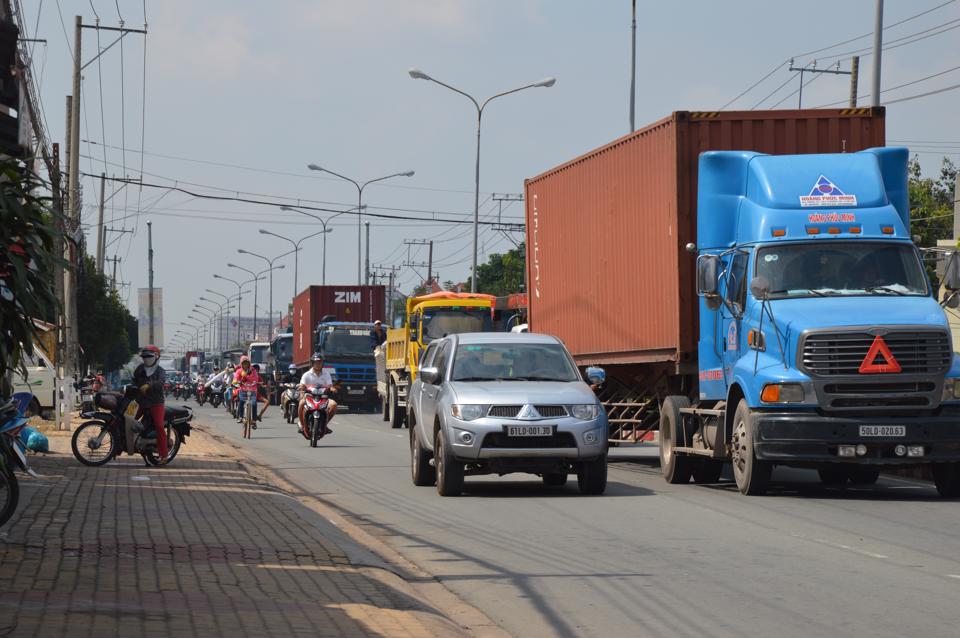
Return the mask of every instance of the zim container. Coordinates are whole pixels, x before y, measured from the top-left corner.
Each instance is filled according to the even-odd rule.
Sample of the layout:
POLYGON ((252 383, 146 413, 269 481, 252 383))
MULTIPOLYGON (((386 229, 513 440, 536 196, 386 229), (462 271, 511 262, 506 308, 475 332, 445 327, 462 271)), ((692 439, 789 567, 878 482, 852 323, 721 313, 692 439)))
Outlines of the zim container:
POLYGON ((365 286, 329 285, 327 286, 311 286, 299 293, 293 300, 293 345, 294 363, 299 367, 309 365, 310 358, 314 351, 313 335, 317 325, 324 316, 332 315, 336 321, 371 323, 377 319, 384 320, 386 286, 378 285, 365 286))

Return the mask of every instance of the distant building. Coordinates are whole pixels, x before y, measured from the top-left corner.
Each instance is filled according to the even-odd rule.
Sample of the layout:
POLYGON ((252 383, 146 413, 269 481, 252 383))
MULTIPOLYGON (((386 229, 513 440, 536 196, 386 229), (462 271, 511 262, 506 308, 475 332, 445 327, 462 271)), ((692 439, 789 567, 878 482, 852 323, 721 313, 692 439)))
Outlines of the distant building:
MULTIPOLYGON (((150 288, 138 288, 138 334, 139 346, 142 347, 151 343, 149 327, 149 310, 150 288)), ((164 344, 163 321, 162 288, 153 287, 154 310, 153 321, 154 327, 154 337, 152 343, 162 349, 164 344)))

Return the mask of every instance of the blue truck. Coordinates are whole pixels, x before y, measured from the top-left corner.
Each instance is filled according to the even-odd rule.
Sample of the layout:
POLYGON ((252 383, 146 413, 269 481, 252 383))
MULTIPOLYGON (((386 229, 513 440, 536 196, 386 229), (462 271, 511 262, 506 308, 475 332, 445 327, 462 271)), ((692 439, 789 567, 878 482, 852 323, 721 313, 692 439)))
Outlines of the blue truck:
MULTIPOLYGON (((698 380, 696 392, 666 395, 660 409, 660 453, 663 475, 670 483, 715 482, 725 461, 730 461, 739 491, 747 495, 766 492, 774 465, 816 468, 824 484, 873 483, 882 468, 929 464, 941 496, 960 495, 960 364, 954 354, 947 320, 924 269, 922 256, 911 240, 907 179, 907 148, 877 148, 849 154, 774 155, 726 151, 702 153, 699 160, 697 244, 687 246, 696 256, 696 281, 699 304, 698 380)), ((954 268, 949 268, 945 284, 953 290, 960 286, 954 268)))
POLYGON ((324 355, 325 367, 332 368, 332 376, 342 384, 336 399, 340 405, 345 406, 352 410, 374 410, 379 408, 373 347, 370 335, 373 323, 335 321, 325 316, 316 327, 314 338, 315 349, 324 355))

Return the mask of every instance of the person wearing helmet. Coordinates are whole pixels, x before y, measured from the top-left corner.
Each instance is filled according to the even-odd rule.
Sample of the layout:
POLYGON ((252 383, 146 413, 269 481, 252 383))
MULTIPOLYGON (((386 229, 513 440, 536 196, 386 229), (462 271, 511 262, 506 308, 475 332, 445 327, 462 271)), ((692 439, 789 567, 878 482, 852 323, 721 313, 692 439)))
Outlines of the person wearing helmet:
POLYGON ((164 387, 166 372, 159 364, 160 349, 151 344, 143 348, 140 353, 142 362, 133 372, 133 384, 139 387, 140 393, 137 402, 141 413, 137 416, 141 419, 148 414, 157 438, 157 447, 161 463, 166 461, 168 454, 168 443, 165 430, 164 387))
POLYGON ((598 394, 603 389, 605 381, 605 370, 602 368, 594 366, 586 367, 585 374, 588 383, 593 391, 598 394))
MULTIPOLYGON (((334 382, 330 374, 323 366, 324 362, 322 354, 318 352, 313 355, 311 359, 312 367, 303 374, 300 380, 298 388, 302 393, 309 387, 316 386, 329 389, 333 386, 334 382)), ((337 403, 331 398, 328 403, 326 424, 322 435, 331 434, 332 430, 328 427, 337 410, 337 403)), ((305 395, 301 394, 301 397, 298 408, 299 422, 298 431, 302 432, 304 427, 305 395)))
POLYGON ((257 413, 257 397, 258 387, 260 380, 258 372, 251 364, 249 357, 245 355, 240 358, 240 366, 235 373, 234 378, 234 383, 238 385, 239 389, 238 399, 239 403, 238 416, 238 422, 242 422, 244 418, 244 413, 246 402, 253 398, 252 405, 253 412, 252 416, 253 422, 253 429, 256 429, 257 413))

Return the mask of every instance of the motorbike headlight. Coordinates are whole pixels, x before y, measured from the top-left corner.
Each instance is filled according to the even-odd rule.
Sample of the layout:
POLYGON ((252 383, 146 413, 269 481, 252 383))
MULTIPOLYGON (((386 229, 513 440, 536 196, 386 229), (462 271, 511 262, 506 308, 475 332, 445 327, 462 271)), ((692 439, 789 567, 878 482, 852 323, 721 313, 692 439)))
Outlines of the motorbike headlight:
POLYGON ((943 387, 941 401, 945 402, 948 401, 956 401, 960 400, 960 379, 954 378, 945 378, 943 387))
POLYGON ((591 420, 596 419, 599 415, 599 406, 595 404, 586 404, 584 405, 575 405, 571 406, 571 412, 574 417, 581 420, 591 420))
POLYGON ((471 404, 453 404, 451 407, 451 412, 454 417, 464 421, 471 421, 483 417, 486 413, 487 409, 487 405, 471 404))

